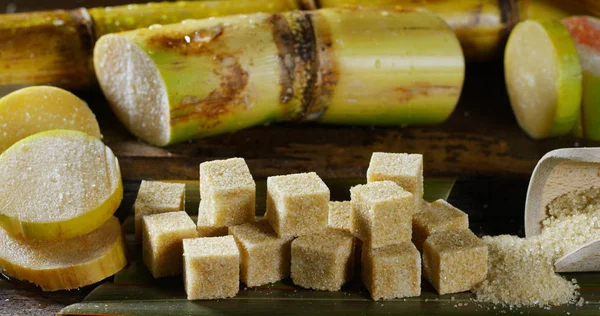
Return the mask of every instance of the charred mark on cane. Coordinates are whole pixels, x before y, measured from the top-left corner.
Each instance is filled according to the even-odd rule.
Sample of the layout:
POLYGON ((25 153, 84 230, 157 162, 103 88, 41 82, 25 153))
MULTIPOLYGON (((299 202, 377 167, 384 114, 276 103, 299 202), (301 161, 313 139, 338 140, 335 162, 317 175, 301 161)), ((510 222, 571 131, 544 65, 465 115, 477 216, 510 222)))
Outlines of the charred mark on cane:
POLYGON ((215 67, 215 74, 220 77, 220 83, 218 87, 210 92, 207 96, 203 98, 193 95, 187 95, 182 97, 178 106, 172 110, 171 124, 174 125, 189 121, 201 122, 198 127, 200 129, 212 128, 220 124, 220 119, 225 116, 238 111, 241 106, 247 106, 244 97, 243 92, 248 83, 249 75, 241 66, 233 55, 217 55, 215 60, 221 63, 221 67, 215 67))
POLYGON ((314 42, 314 32, 311 21, 306 14, 303 13, 295 18, 296 25, 298 25, 298 29, 292 31, 296 40, 295 43, 295 49, 298 54, 301 60, 306 63, 312 63, 315 57, 314 42))
MULTIPOLYGON (((413 7, 409 7, 398 5, 393 8, 393 11, 403 13, 409 13, 416 12, 417 10, 417 9, 413 7)), ((421 2, 418 4, 420 5, 423 3, 421 2)), ((413 2, 414 4, 414 1, 413 2)))
POLYGON ((183 55, 193 55, 205 53, 207 52, 206 44, 219 38, 224 32, 224 28, 222 24, 219 24, 208 29, 200 29, 190 32, 168 31, 169 32, 162 31, 152 36, 147 39, 147 45, 157 49, 175 51, 183 55))
POLYGON ((271 17, 270 21, 273 25, 273 37, 278 50, 278 56, 280 67, 280 81, 281 85, 280 102, 286 114, 286 119, 292 121, 298 121, 303 119, 313 99, 316 65, 316 51, 314 41, 314 32, 305 12, 299 11, 295 11, 282 14, 276 14, 271 17))
POLYGON ((459 96, 461 91, 461 87, 457 86, 443 85, 432 85, 428 83, 415 83, 414 85, 407 87, 399 87, 395 89, 395 91, 400 102, 407 102, 417 97, 426 97, 438 95, 455 96, 459 96))
POLYGON ((324 18, 319 18, 317 12, 307 15, 314 28, 316 19, 318 19, 318 35, 316 31, 314 47, 317 52, 316 59, 314 65, 313 72, 315 79, 313 98, 304 118, 304 120, 311 121, 317 120, 322 117, 326 111, 339 79, 339 68, 333 47, 333 37, 329 26, 324 18))
POLYGON ((516 24, 519 20, 518 7, 516 0, 498 0, 498 6, 500 10, 501 17, 501 21, 503 24, 512 25, 516 24))
POLYGON ((188 66, 187 62, 186 62, 182 60, 178 60, 176 61, 170 62, 167 66, 167 68, 171 71, 181 71, 185 70, 188 66))
POLYGON ((69 14, 75 23, 76 27, 78 30, 77 34, 79 34, 81 44, 83 49, 88 52, 91 56, 93 52, 93 48, 95 44, 96 40, 96 34, 94 33, 93 22, 92 18, 89 13, 87 9, 83 8, 80 8, 69 11, 69 14))
POLYGON ((297 27, 292 29, 292 33, 295 39, 294 44, 294 50, 300 61, 299 66, 303 68, 300 70, 303 77, 300 83, 300 89, 302 89, 302 95, 301 110, 302 116, 298 117, 298 120, 304 120, 309 115, 309 111, 314 101, 316 87, 315 87, 318 68, 316 48, 315 32, 309 14, 298 11, 294 17, 297 27))
POLYGON ((295 65, 294 65, 292 45, 292 35, 288 24, 285 18, 280 14, 275 14, 271 16, 270 21, 273 25, 273 37, 278 50, 278 57, 280 68, 280 75, 279 73, 281 87, 280 96, 280 102, 285 105, 292 99, 294 95, 293 82, 295 65))

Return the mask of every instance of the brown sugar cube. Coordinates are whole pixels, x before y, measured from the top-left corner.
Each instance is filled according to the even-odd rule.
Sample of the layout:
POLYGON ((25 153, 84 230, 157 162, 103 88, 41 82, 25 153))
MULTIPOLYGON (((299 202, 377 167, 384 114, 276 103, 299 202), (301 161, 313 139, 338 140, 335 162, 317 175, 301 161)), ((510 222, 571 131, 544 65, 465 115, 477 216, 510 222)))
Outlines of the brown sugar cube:
POLYGON ((199 210, 199 213, 205 213, 210 227, 220 227, 231 226, 255 221, 255 204, 256 186, 248 167, 243 158, 232 158, 230 159, 205 162, 200 164, 200 194, 201 198, 199 210))
POLYGON ((228 232, 228 227, 219 227, 201 226, 197 226, 198 236, 201 237, 213 237, 226 236, 228 232))
POLYGON ((287 235, 298 236, 306 235, 320 231, 327 228, 330 193, 329 189, 315 172, 268 177, 267 182, 267 210, 265 216, 279 236, 287 235))
POLYGON ((143 260, 150 271, 155 278, 182 274, 183 259, 182 240, 188 238, 193 238, 197 237, 196 227, 193 221, 187 213, 183 211, 148 215, 142 217, 143 235, 142 246, 143 260))
POLYGON ((455 231, 469 228, 468 215, 440 198, 430 204, 424 204, 422 211, 414 215, 412 229, 413 233, 412 238, 413 242, 417 248, 422 251, 423 244, 427 237, 433 233, 445 231, 455 231))
POLYGON ((410 242, 403 242, 403 243, 391 245, 374 249, 367 247, 363 247, 361 267, 363 283, 370 293, 373 300, 419 296, 421 293, 421 261, 420 254, 414 245, 410 242))
POLYGON ((199 212, 197 221, 197 225, 198 237, 217 237, 224 236, 228 235, 228 226, 220 227, 211 226, 210 222, 208 218, 208 215, 202 212, 199 212))
POLYGON ((437 291, 440 294, 445 294, 461 292, 470 290, 473 286, 486 279, 488 264, 488 250, 487 246, 469 230, 462 230, 460 231, 447 231, 435 233, 429 236, 426 240, 423 247, 423 266, 425 276, 437 291))
POLYGON ((136 240, 139 244, 142 240, 142 230, 141 221, 143 216, 152 214, 181 211, 185 211, 185 184, 181 183, 172 183, 153 181, 142 181, 138 193, 137 197, 134 203, 134 219, 136 240))
POLYGON ((184 260, 184 276, 185 290, 187 294, 188 300, 215 299, 234 297, 239 292, 239 273, 240 255, 233 236, 224 236, 222 237, 211 237, 188 239, 183 240, 184 260))
POLYGON ((328 225, 329 228, 342 230, 352 234, 354 233, 354 213, 351 201, 344 201, 342 202, 329 202, 328 225))
POLYGON ((361 239, 366 246, 372 248, 376 248, 412 240, 412 216, 413 198, 412 194, 404 190, 392 181, 381 181, 356 186, 351 188, 351 201, 355 211, 354 224, 357 237, 361 239))
POLYGON ((393 153, 373 152, 367 172, 367 181, 372 182, 389 180, 394 182, 400 186, 405 190, 413 194, 415 204, 414 213, 418 213, 423 197, 423 156, 419 154, 393 153))
POLYGON ((351 279, 354 271, 354 237, 349 233, 337 230, 328 229, 319 233, 300 237, 294 240, 291 247, 291 277, 294 284, 306 288, 318 290, 335 291, 339 291, 344 283, 351 279))
POLYGON ((290 248, 293 237, 278 237, 266 219, 255 223, 248 223, 237 226, 229 227, 229 234, 234 237, 241 255, 240 273, 241 279, 248 287, 253 287, 278 281, 290 276, 290 248))
MULTIPOLYGON (((355 213, 352 207, 352 203, 349 201, 345 201, 341 202, 329 202, 329 207, 328 228, 341 230, 347 232, 351 234, 355 234, 354 223, 354 219, 355 213)), ((357 268, 360 264, 360 260, 362 251, 362 246, 363 244, 361 240, 355 237, 355 265, 357 268)))

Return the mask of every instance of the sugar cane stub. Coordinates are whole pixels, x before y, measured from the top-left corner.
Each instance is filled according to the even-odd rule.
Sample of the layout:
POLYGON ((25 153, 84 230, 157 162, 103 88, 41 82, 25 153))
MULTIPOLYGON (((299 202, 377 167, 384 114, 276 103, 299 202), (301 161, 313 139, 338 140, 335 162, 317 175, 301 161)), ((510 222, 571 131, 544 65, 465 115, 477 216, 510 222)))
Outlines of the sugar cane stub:
POLYGON ((66 130, 54 130, 36 134, 19 141, 0 156, 0 227, 4 228, 11 235, 26 239, 58 240, 71 238, 86 234, 103 225, 114 213, 122 200, 123 190, 118 162, 112 151, 99 140, 82 132, 66 130))
POLYGON ((99 82, 116 115, 133 134, 150 143, 161 146, 186 140, 229 132, 252 126, 278 121, 318 121, 337 124, 378 124, 397 125, 434 124, 444 121, 450 114, 458 101, 464 77, 464 60, 459 42, 448 26, 431 12, 417 10, 326 9, 315 11, 295 11, 283 13, 242 15, 192 21, 104 36, 99 39, 94 51, 94 63, 99 82))
POLYGON ((510 35, 506 48, 504 59, 504 66, 506 84, 513 111, 521 128, 530 136, 537 139, 568 134, 574 127, 579 116, 579 108, 581 100, 582 82, 581 67, 574 43, 565 27, 557 20, 528 20, 518 24, 510 35))

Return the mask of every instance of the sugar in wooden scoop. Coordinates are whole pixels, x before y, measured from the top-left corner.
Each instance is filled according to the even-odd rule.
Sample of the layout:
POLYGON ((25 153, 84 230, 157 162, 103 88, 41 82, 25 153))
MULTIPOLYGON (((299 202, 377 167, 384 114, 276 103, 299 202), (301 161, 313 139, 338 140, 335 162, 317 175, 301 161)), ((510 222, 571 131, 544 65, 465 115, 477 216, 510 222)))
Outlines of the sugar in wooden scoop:
POLYGON ((542 224, 542 231, 540 235, 526 239, 505 235, 494 237, 485 236, 482 240, 489 246, 489 272, 486 280, 473 289, 478 300, 511 306, 543 306, 560 305, 570 303, 583 303, 582 299, 578 300, 577 286, 576 282, 567 280, 554 272, 554 264, 555 260, 584 244, 600 238, 600 209, 598 202, 599 189, 593 188, 587 190, 572 192, 558 198, 549 205, 548 212, 550 216, 542 224))

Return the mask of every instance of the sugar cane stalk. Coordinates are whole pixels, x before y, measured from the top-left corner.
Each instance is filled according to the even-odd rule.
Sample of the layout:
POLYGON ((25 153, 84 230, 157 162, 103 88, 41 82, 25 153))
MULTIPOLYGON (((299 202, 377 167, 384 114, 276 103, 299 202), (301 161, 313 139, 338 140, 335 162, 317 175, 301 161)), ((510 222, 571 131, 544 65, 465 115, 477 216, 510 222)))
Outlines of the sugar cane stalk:
POLYGON ((278 12, 300 8, 299 4, 294 0, 224 0, 220 1, 187 1, 154 3, 113 7, 86 9, 82 8, 70 11, 61 10, 0 15, 0 96, 23 86, 46 84, 77 90, 93 87, 95 80, 91 59, 94 42, 99 36, 109 33, 147 27, 154 24, 178 22, 187 19, 195 19, 241 13, 264 12, 278 12))
POLYGON ((420 1, 408 0, 320 0, 318 4, 322 7, 336 7, 348 5, 368 6, 413 8, 418 7, 427 9, 437 14, 449 24, 455 32, 460 41, 467 60, 484 60, 496 57, 501 50, 502 45, 510 30, 518 20, 517 6, 514 0, 508 1, 486 0, 464 0, 460 1, 440 0, 424 0, 420 1))
POLYGON ((545 18, 561 18, 575 14, 582 14, 586 12, 583 6, 572 1, 552 0, 463 0, 459 1, 451 0, 318 0, 320 8, 350 6, 396 7, 412 8, 419 7, 427 9, 437 14, 447 22, 455 32, 461 43, 467 61, 477 61, 488 60, 501 56, 507 38, 514 25, 521 20, 545 18))
POLYGON ((258 1, 254 0, 238 0, 236 1, 187 1, 134 4, 112 7, 105 7, 93 8, 88 10, 94 21, 94 33, 97 38, 103 35, 131 30, 156 24, 173 24, 188 19, 197 19, 234 14, 246 14, 258 12, 281 12, 300 8, 299 3, 295 0, 258 1))
POLYGON ((280 12, 299 8, 332 7, 352 4, 364 6, 384 6, 423 7, 433 11, 444 19, 453 27, 463 47, 467 60, 488 60, 500 54, 508 33, 516 21, 533 18, 563 17, 574 14, 599 13, 593 1, 570 1, 566 6, 563 0, 464 0, 460 1, 442 0, 273 0, 223 0, 218 1, 191 1, 169 2, 101 8, 53 11, 0 15, 0 96, 24 86, 46 84, 77 90, 93 87, 95 80, 90 60, 91 52, 96 39, 105 34, 149 26, 153 24, 166 24, 188 19, 194 19, 240 13, 263 12, 280 12))
POLYGON ((428 11, 416 10, 323 9, 315 11, 298 11, 276 14, 258 14, 200 20, 109 35, 100 38, 94 51, 94 63, 100 85, 118 117, 133 134, 153 144, 161 146, 189 139, 233 131, 258 124, 276 121, 318 121, 337 124, 388 124, 397 125, 434 124, 444 121, 454 109, 460 94, 464 77, 464 60, 458 40, 444 21, 428 11))

